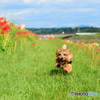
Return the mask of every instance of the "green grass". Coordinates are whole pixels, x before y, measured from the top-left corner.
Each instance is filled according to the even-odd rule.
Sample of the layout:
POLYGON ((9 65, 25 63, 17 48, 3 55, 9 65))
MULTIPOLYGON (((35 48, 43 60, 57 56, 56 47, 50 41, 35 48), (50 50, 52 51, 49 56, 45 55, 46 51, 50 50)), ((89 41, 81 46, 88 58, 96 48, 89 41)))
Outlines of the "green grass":
POLYGON ((56 37, 54 38, 58 38, 63 39, 67 37, 65 36, 58 36, 60 37, 56 37))
MULTIPOLYGON (((100 33, 97 34, 91 35, 76 35, 72 37, 68 38, 70 40, 74 40, 75 39, 76 41, 76 38, 83 41, 84 43, 88 43, 90 38, 91 42, 97 41, 96 42, 100 43, 99 39, 97 40, 98 37, 100 37, 100 33), (92 41, 92 39, 93 39, 93 40, 92 41)), ((67 37, 65 36, 61 36, 59 37, 55 37, 58 38, 62 39, 66 38, 67 39, 67 37)), ((78 40, 77 39, 77 41, 78 41, 78 40)))
POLYGON ((77 47, 73 47, 73 45, 69 44, 66 45, 70 47, 70 51, 73 52, 74 56, 72 66, 73 69, 71 73, 67 74, 61 69, 54 68, 55 64, 55 57, 56 47, 58 46, 61 48, 62 45, 66 43, 60 40, 37 40, 35 46, 28 45, 27 44, 22 48, 24 48, 21 52, 19 47, 18 50, 17 48, 16 54, 11 53, 13 54, 7 55, 6 53, 0 52, 0 100, 99 100, 100 98, 100 63, 97 64, 96 68, 95 70, 93 65, 93 69, 90 69, 90 64, 91 60, 90 58, 90 54, 84 51, 80 52, 75 58, 75 49, 79 49, 77 47), (98 92, 99 96, 77 96, 71 97, 69 93, 73 91, 76 92, 98 92), (82 53, 84 58, 82 61, 82 53), (26 51, 26 47, 27 46, 27 53, 26 51))
POLYGON ((100 37, 100 33, 92 35, 77 35, 72 37, 71 39, 78 37, 76 38, 84 38, 84 40, 94 38, 100 37))

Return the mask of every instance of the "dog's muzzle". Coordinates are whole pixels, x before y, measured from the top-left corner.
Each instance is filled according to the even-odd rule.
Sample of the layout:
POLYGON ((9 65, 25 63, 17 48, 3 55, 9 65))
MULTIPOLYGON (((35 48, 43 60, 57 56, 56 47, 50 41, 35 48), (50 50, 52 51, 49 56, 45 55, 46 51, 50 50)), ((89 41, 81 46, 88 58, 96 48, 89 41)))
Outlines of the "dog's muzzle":
POLYGON ((63 58, 61 58, 61 61, 63 61, 63 58))
POLYGON ((64 64, 64 61, 62 57, 61 60, 61 64, 64 64))

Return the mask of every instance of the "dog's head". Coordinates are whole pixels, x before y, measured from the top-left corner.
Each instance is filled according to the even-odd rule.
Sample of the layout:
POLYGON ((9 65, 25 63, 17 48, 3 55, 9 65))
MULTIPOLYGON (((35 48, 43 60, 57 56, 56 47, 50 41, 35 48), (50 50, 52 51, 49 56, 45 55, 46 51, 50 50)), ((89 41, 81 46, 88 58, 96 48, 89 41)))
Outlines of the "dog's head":
POLYGON ((66 50, 67 46, 65 45, 63 45, 61 49, 60 48, 59 50, 57 46, 57 51, 55 56, 57 61, 61 63, 62 64, 64 64, 66 62, 70 62, 72 59, 73 55, 70 51, 68 46, 68 50, 67 48, 66 50))

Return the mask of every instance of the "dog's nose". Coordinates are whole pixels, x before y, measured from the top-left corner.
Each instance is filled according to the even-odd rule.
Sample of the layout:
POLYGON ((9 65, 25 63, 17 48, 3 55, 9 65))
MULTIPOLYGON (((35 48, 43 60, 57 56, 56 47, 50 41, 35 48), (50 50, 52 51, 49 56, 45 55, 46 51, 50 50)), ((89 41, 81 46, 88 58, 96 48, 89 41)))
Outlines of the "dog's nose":
POLYGON ((64 58, 61 58, 61 62, 63 59, 64 58))

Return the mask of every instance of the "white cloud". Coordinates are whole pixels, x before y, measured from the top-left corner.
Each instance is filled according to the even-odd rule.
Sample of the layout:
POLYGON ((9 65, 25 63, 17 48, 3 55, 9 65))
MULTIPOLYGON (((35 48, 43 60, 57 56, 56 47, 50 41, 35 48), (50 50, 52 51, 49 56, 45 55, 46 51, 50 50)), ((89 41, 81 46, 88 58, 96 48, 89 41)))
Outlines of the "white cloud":
POLYGON ((13 9, 7 10, 7 9, 2 11, 1 9, 0 12, 1 12, 0 15, 4 16, 3 15, 7 16, 10 15, 17 15, 15 16, 24 15, 28 15, 34 13, 34 14, 38 14, 39 12, 39 11, 33 8, 28 8, 30 9, 13 9), (6 14, 5 15, 5 13, 6 13, 6 14))
POLYGON ((89 26, 98 27, 100 28, 100 25, 98 24, 90 23, 89 26))
MULTIPOLYGON (((50 5, 53 4, 57 4, 62 5, 63 4, 67 6, 72 5, 70 6, 74 5, 73 6, 77 5, 78 6, 86 4, 92 5, 90 4, 96 4, 100 3, 100 0, 22 0, 23 3, 28 4, 33 4, 31 5, 35 4, 33 5, 42 4, 48 5, 46 4, 50 5)), ((11 0, 7 0, 5 1, 9 1, 11 0)), ((18 1, 20 0, 15 0, 18 1)))
POLYGON ((0 15, 1 17, 4 16, 8 18, 10 18, 11 15, 14 16, 27 20, 27 23, 30 20, 34 22, 35 21, 41 21, 41 24, 38 24, 42 26, 44 24, 45 26, 52 27, 58 27, 60 24, 62 27, 65 22, 67 22, 70 24, 66 24, 63 26, 71 27, 73 27, 78 26, 74 24, 78 19, 84 21, 81 23, 85 23, 89 22, 94 23, 93 20, 96 19, 98 19, 94 22, 98 24, 100 23, 97 23, 99 19, 100 15, 99 13, 100 11, 99 3, 100 5, 100 0, 14 0, 0 0, 0 15))
POLYGON ((20 4, 20 0, 0 0, 0 4, 5 4, 3 5, 12 4, 10 5, 18 3, 20 4))
POLYGON ((4 5, 9 4, 15 3, 14 4, 18 3, 19 4, 24 4, 22 3, 27 4, 33 4, 31 5, 35 4, 34 5, 40 4, 44 4, 42 3, 47 4, 66 4, 67 7, 69 4, 74 5, 89 4, 96 4, 100 3, 100 0, 0 0, 0 4, 6 4, 4 5))
POLYGON ((25 3, 29 3, 28 4, 32 3, 39 4, 46 3, 50 4, 53 3, 51 4, 56 3, 69 3, 73 1, 74 0, 22 0, 24 4, 25 3))
MULTIPOLYGON (((87 3, 87 2, 91 2, 91 3, 100 3, 100 0, 86 0, 87 2, 86 2, 87 3)), ((85 0, 84 0, 85 1, 85 0)))
POLYGON ((0 5, 0 8, 4 8, 4 5, 0 5))
POLYGON ((63 25, 65 27, 74 27, 79 26, 73 23, 68 23, 63 25))
POLYGON ((88 12, 92 11, 92 12, 97 10, 93 8, 67 8, 69 9, 64 9, 63 12, 88 12))
MULTIPOLYGON (((22 0, 23 2, 23 3, 27 4, 28 2, 28 4, 34 2, 31 0, 22 0)), ((36 3, 36 0, 35 1, 36 3)))
POLYGON ((52 28, 56 27, 56 24, 51 24, 53 25, 49 25, 48 28, 52 28))
POLYGON ((95 24, 93 23, 88 24, 91 26, 95 26, 95 24))
POLYGON ((14 11, 13 9, 13 13, 16 15, 23 15, 34 14, 32 13, 37 14, 39 13, 39 11, 33 8, 29 8, 31 9, 21 9, 14 11))
POLYGON ((34 14, 34 15, 38 13, 38 11, 34 9, 22 9, 16 10, 18 9, 15 9, 11 10, 2 10, 4 11, 0 10, 1 14, 0 12, 0 17, 6 17, 4 18, 9 19, 10 22, 20 25, 21 23, 25 23, 26 20, 29 19, 29 17, 33 17, 30 15, 34 14), (26 19, 26 18, 27 18, 28 19, 26 19))

